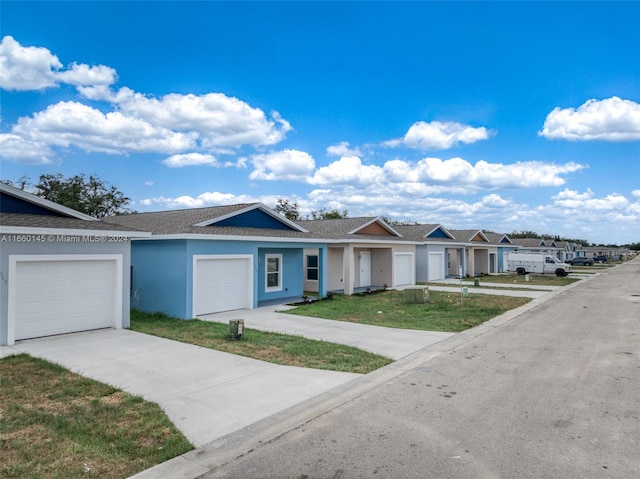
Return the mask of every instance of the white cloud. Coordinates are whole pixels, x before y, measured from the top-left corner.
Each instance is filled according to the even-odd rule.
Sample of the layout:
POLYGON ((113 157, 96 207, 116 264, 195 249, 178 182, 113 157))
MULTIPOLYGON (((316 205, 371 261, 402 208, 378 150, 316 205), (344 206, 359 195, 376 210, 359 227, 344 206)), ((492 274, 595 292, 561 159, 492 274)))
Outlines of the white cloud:
POLYGON ((12 36, 5 36, 0 44, 0 87, 7 90, 18 90, 22 91, 43 89, 57 85, 55 71, 62 67, 61 61, 46 48, 36 47, 23 47, 12 36))
POLYGON ((564 185, 565 181, 563 175, 579 171, 586 166, 572 162, 562 165, 539 162, 520 162, 509 165, 479 161, 474 165, 461 158, 442 159, 430 157, 421 160, 416 163, 397 159, 388 161, 382 167, 375 165, 364 165, 358 157, 345 157, 319 169, 308 179, 308 183, 314 185, 344 185, 348 184, 380 188, 385 187, 392 191, 408 194, 433 194, 446 192, 458 194, 471 194, 483 189, 547 187, 564 185))
POLYGON ((341 158, 325 167, 318 168, 316 172, 308 179, 308 183, 314 185, 337 185, 352 184, 369 185, 377 183, 384 178, 383 169, 375 165, 363 165, 360 159, 354 156, 350 156, 341 158))
POLYGON ((248 177, 253 180, 287 180, 292 181, 303 180, 309 176, 315 167, 315 160, 308 153, 301 151, 288 149, 281 151, 265 154, 254 155, 251 160, 255 169, 248 177))
POLYGON ((334 145, 327 147, 326 151, 328 155, 333 156, 337 156, 341 157, 344 156, 362 156, 362 151, 357 147, 351 149, 349 142, 344 141, 334 145))
POLYGON ((107 86, 112 84, 116 81, 117 75, 114 69, 103 65, 93 66, 89 66, 85 64, 81 64, 73 63, 68 70, 57 73, 56 77, 60 82, 80 87, 85 86, 107 86))
POLYGON ((599 101, 592 98, 576 109, 572 108, 561 109, 557 107, 547 115, 543 128, 538 134, 549 139, 580 140, 625 141, 640 140, 640 105, 635 102, 614 97, 599 101))
POLYGON ((150 97, 123 87, 108 99, 118 105, 122 113, 174 131, 197 132, 202 148, 216 150, 235 149, 246 145, 257 146, 273 145, 283 140, 287 132, 293 128, 275 111, 269 119, 262 110, 255 108, 236 98, 227 96, 221 93, 210 93, 203 95, 183 94, 168 94, 160 98, 150 97))
POLYGON ((578 210, 586 214, 595 212, 608 211, 623 211, 630 203, 626 197, 615 193, 610 194, 603 198, 595 198, 593 192, 589 189, 584 193, 579 193, 575 190, 565 189, 557 195, 552 197, 554 201, 554 205, 568 209, 578 210))
MULTIPOLYGON (((293 127, 275 111, 267 115, 261 109, 252 107, 244 101, 218 93, 199 95, 168 94, 158 98, 135 92, 125 87, 115 91, 110 88, 117 79, 116 70, 103 65, 93 66, 73 62, 64 70, 62 63, 46 48, 22 46, 10 36, 5 36, 0 44, 0 87, 10 90, 32 90, 56 86, 63 83, 75 86, 82 97, 91 100, 105 101, 113 104, 113 111, 102 112, 78 102, 61 102, 29 117, 20 118, 10 132, 15 136, 21 136, 24 143, 39 144, 46 148, 57 146, 76 146, 86 151, 99 151, 124 154, 132 152, 185 153, 189 150, 197 150, 202 153, 234 153, 245 146, 259 148, 279 143, 293 127)), ((35 161, 28 156, 12 148, 8 159, 22 162, 35 161)))
POLYGON ((455 122, 442 122, 438 121, 428 122, 420 121, 413 124, 406 133, 403 138, 390 140, 382 144, 386 146, 393 147, 403 146, 424 151, 429 150, 442 150, 451 148, 461 143, 468 144, 487 139, 490 137, 490 131, 483 127, 476 128, 455 122))
POLYGON ((144 152, 174 152, 192 149, 196 146, 194 136, 172 131, 151 124, 143 120, 126 116, 119 112, 102 113, 98 110, 77 102, 62 102, 49 106, 46 110, 36 113, 31 118, 21 117, 13 128, 12 133, 32 142, 65 147, 76 146, 86 151, 99 151, 111 153, 144 152))
POLYGON ((29 141, 18 135, 10 134, 0 134, 0 157, 5 160, 28 165, 41 165, 54 163, 54 154, 47 144, 35 141, 29 141))
POLYGON ((231 205, 234 204, 258 202, 262 200, 246 195, 235 195, 230 193, 212 192, 206 192, 194 197, 187 195, 181 196, 174 198, 162 197, 164 196, 144 199, 138 202, 141 206, 152 207, 150 211, 157 211, 158 207, 169 209, 196 208, 211 206, 231 205))
POLYGON ((630 194, 636 198, 640 199, 640 189, 636 190, 633 190, 630 194))
POLYGON ((63 66, 59 59, 47 49, 42 47, 24 47, 11 36, 5 36, 0 43, 0 88, 20 91, 37 90, 56 86, 60 83, 66 83, 80 88, 109 85, 116 81, 116 70, 103 65, 95 66, 74 63, 66 70, 62 70, 63 66))
POLYGON ((216 167, 220 165, 215 157, 209 154, 191 153, 185 154, 176 154, 162 161, 163 164, 171 168, 179 168, 189 166, 207 165, 216 167))

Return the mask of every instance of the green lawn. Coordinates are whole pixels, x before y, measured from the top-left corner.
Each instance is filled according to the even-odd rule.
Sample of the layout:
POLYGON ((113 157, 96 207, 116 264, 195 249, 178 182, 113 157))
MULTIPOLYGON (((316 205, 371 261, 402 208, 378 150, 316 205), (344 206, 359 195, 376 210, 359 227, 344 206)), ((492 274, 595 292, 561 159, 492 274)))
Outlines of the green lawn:
POLYGON ((390 290, 372 294, 347 296, 334 294, 331 299, 324 300, 290 309, 286 313, 373 325, 409 329, 452 332, 458 332, 473 327, 507 311, 526 304, 531 299, 514 297, 473 294, 461 301, 461 294, 433 291, 429 291, 429 302, 422 304, 407 304, 404 291, 390 290))
POLYGON ((29 478, 68 479, 83 478, 118 479, 127 477, 193 449, 191 445, 166 416, 159 406, 109 386, 73 373, 60 366, 24 354, 0 358, 0 478, 29 478))
POLYGON ((150 314, 137 311, 131 311, 131 330, 248 357, 278 364, 365 374, 391 363, 391 359, 352 347, 323 341, 308 339, 298 336, 266 332, 248 328, 244 329, 244 340, 229 340, 229 325, 198 320, 180 320, 160 313, 150 314))

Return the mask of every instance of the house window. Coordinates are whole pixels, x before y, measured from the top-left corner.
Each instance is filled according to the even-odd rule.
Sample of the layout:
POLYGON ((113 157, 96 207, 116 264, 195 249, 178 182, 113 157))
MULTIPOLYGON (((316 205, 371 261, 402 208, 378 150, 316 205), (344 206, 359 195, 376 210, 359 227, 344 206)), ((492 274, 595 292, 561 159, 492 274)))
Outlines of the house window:
POLYGON ((266 277, 265 284, 266 284, 265 291, 269 292, 274 291, 282 291, 282 254, 266 254, 265 257, 266 264, 265 273, 266 277))
POLYGON ((306 279, 309 281, 318 281, 318 255, 310 255, 306 257, 306 279))

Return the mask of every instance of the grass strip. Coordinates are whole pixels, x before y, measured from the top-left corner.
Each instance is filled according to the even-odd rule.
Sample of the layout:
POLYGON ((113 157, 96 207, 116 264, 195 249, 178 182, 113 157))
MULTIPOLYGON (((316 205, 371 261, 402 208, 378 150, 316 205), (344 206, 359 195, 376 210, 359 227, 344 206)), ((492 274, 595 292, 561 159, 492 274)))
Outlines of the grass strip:
POLYGON ((53 479, 98 478, 106 479, 127 477, 193 449, 187 439, 178 431, 158 405, 99 382, 78 375, 60 366, 25 354, 4 357, 0 361, 0 456, 0 478, 48 478, 53 479))
POLYGON ((391 363, 392 359, 349 346, 284 334, 261 331, 249 328, 244 329, 243 340, 229 340, 229 325, 193 319, 189 320, 180 320, 161 313, 152 314, 134 310, 131 314, 131 329, 140 332, 216 350, 270 362, 277 364, 355 373, 365 374, 391 363))
POLYGON ((557 277, 553 275, 529 274, 529 281, 526 281, 525 275, 509 274, 501 274, 497 275, 490 275, 479 277, 468 277, 463 278, 463 283, 469 282, 473 283, 477 279, 482 283, 491 283, 527 285, 550 286, 565 286, 581 280, 579 278, 565 277, 557 277))
POLYGON ((474 294, 462 299, 460 294, 447 292, 429 291, 429 302, 422 304, 410 304, 406 301, 404 291, 388 290, 371 294, 346 296, 337 294, 328 299, 300 306, 283 312, 299 315, 396 328, 450 332, 458 332, 471 328, 505 312, 523 305, 530 301, 528 298, 474 294))

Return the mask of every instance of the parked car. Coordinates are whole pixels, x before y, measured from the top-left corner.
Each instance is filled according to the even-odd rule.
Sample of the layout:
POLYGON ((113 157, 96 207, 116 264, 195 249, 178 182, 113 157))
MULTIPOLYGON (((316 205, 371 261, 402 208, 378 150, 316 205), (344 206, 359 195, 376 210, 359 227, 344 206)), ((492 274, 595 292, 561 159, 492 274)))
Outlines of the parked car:
POLYGON ((599 256, 595 256, 592 258, 594 262, 606 262, 608 258, 606 256, 600 255, 599 256))
POLYGON ((587 266, 591 266, 594 264, 594 260, 590 258, 586 257, 576 257, 570 260, 567 260, 567 263, 571 264, 572 266, 581 265, 587 266))

